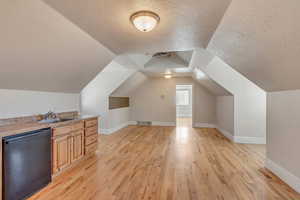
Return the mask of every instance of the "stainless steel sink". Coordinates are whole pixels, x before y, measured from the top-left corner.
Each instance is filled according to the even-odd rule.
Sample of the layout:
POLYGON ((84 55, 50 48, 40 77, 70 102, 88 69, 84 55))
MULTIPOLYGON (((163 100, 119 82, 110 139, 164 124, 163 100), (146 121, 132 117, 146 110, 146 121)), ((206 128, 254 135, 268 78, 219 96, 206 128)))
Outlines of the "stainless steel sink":
POLYGON ((39 123, 55 123, 68 121, 75 120, 72 118, 60 118, 62 119, 58 118, 54 118, 56 119, 48 119, 40 120, 39 123))
POLYGON ((58 123, 59 122, 62 122, 74 120, 73 118, 66 118, 64 119, 59 119, 58 123))

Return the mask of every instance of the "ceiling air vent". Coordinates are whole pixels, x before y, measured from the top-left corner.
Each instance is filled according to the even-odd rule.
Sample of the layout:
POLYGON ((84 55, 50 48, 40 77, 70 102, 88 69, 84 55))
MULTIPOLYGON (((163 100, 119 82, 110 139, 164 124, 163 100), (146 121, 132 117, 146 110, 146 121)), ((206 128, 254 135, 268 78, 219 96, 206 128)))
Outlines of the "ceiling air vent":
POLYGON ((170 57, 174 54, 176 53, 174 52, 158 52, 156 53, 151 57, 153 57, 157 58, 162 57, 170 57))

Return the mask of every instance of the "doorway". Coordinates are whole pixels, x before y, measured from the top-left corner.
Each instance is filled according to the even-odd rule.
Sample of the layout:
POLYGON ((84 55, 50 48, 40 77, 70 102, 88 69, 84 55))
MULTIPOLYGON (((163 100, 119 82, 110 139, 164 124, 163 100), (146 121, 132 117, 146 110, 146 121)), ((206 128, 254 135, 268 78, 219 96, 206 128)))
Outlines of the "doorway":
POLYGON ((193 117, 193 90, 192 85, 176 85, 176 126, 185 127, 192 127, 193 117))

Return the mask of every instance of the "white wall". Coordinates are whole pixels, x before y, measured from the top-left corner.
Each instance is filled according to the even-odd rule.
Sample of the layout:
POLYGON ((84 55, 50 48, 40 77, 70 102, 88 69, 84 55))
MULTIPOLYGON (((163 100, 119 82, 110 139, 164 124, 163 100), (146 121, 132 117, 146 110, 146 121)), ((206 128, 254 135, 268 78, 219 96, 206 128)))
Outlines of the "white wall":
POLYGON ((268 93, 267 98, 267 167, 272 171, 299 192, 300 192, 300 159, 299 155, 300 149, 300 103, 300 90, 295 90, 291 91, 287 91, 275 92, 268 93))
POLYGON ((234 95, 234 140, 239 143, 266 143, 266 92, 257 86, 224 62, 220 58, 212 56, 209 59, 209 55, 206 61, 209 65, 203 65, 199 66, 198 63, 204 62, 202 60, 204 54, 208 54, 210 54, 201 49, 195 51, 193 55, 191 63, 194 67, 198 67, 211 78, 234 95))
POLYGON ((79 101, 80 99, 79 94, 67 93, 62 93, 44 92, 36 91, 16 90, 12 90, 0 89, 0 118, 10 118, 23 116, 27 116, 46 113, 50 110, 56 112, 75 111, 79 111, 79 101))
POLYGON ((131 121, 145 121, 162 122, 166 124, 176 124, 176 85, 180 84, 184 85, 189 84, 193 85, 193 124, 214 124, 216 119, 215 112, 215 105, 216 101, 215 96, 210 93, 205 89, 198 83, 189 77, 185 77, 177 78, 168 79, 162 78, 150 78, 146 81, 130 95, 130 113, 131 121))
MULTIPOLYGON (((179 117, 192 117, 192 111, 193 107, 192 105, 193 103, 192 98, 193 96, 192 91, 193 89, 191 85, 178 85, 180 86, 176 86, 176 93, 179 90, 185 90, 189 91, 189 105, 176 105, 176 116, 179 117)), ((176 94, 177 96, 177 93, 176 94)))
POLYGON ((91 114, 100 115, 99 121, 100 127, 99 125, 100 130, 98 131, 102 132, 101 129, 104 130, 111 129, 111 121, 116 119, 110 117, 116 116, 117 110, 113 111, 113 114, 109 114, 110 110, 108 108, 108 98, 110 94, 124 82, 127 78, 133 74, 137 70, 127 68, 114 61, 112 61, 109 65, 96 76, 81 92, 81 109, 82 113, 87 114, 91 114))
POLYGON ((125 108, 121 108, 109 110, 108 115, 108 126, 106 126, 110 128, 102 128, 101 131, 103 133, 109 134, 114 132, 120 129, 120 128, 127 127, 125 126, 129 125, 130 119, 130 108, 128 107, 125 108))
POLYGON ((229 137, 233 137, 234 135, 234 97, 232 96, 218 96, 216 102, 216 116, 217 120, 216 125, 217 127, 222 133, 226 134, 230 134, 229 137))

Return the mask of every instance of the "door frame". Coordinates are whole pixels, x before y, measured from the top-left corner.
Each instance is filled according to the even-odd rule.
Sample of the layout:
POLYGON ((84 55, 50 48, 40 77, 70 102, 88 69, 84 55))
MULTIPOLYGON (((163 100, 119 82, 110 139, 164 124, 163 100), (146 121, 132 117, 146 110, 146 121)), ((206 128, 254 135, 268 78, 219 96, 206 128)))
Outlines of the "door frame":
POLYGON ((183 83, 181 84, 176 84, 175 89, 175 106, 176 112, 175 110, 176 124, 177 127, 177 104, 176 100, 177 96, 177 90, 187 90, 185 89, 177 89, 177 86, 187 86, 190 92, 189 95, 190 93, 190 98, 191 110, 192 126, 193 128, 194 126, 194 111, 195 103, 194 105, 195 100, 194 89, 195 88, 193 83, 183 83))

